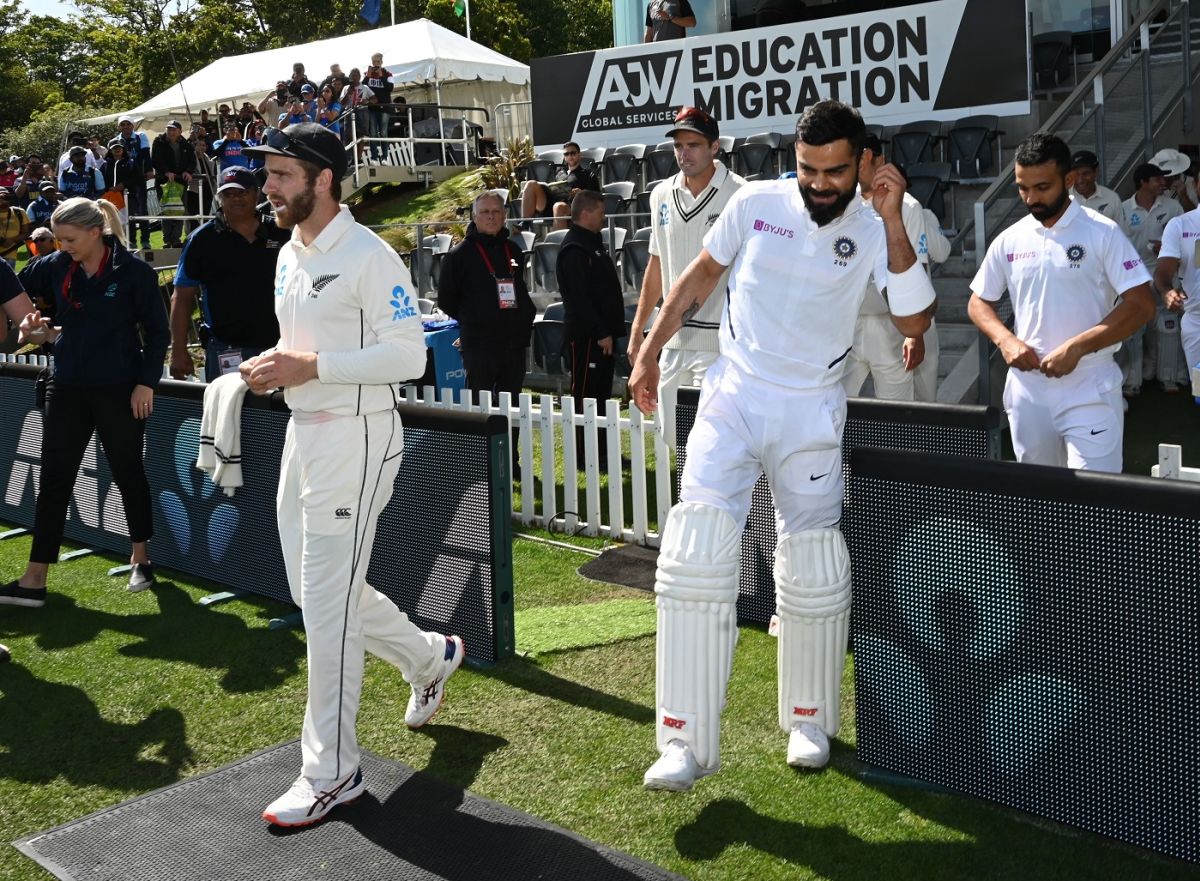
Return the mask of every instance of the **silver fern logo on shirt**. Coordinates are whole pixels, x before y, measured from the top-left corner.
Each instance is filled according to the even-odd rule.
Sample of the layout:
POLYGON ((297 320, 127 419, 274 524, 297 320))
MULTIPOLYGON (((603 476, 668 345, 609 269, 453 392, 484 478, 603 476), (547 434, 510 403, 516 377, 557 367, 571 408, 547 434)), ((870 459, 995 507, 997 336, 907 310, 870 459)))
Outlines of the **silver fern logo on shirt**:
POLYGON ((340 274, 327 274, 314 277, 311 289, 308 295, 310 299, 316 299, 322 290, 328 286, 334 281, 340 277, 340 274))

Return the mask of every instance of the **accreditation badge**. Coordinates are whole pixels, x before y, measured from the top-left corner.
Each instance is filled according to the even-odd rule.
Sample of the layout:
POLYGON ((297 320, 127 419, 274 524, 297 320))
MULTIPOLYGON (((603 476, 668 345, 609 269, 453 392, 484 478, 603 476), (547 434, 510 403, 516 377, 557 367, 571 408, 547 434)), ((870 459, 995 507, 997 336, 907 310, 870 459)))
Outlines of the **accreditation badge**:
POLYGON ((515 283, 513 279, 496 279, 499 309, 513 309, 518 307, 515 289, 515 283))

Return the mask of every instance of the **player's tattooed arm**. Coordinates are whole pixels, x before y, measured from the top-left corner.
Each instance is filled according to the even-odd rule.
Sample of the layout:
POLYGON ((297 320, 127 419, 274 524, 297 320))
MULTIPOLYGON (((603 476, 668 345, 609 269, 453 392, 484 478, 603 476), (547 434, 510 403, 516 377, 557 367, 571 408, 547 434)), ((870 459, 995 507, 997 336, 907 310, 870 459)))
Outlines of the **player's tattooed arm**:
POLYGON ((698 299, 694 299, 690 305, 682 312, 682 323, 686 324, 689 321, 699 312, 702 304, 698 299))

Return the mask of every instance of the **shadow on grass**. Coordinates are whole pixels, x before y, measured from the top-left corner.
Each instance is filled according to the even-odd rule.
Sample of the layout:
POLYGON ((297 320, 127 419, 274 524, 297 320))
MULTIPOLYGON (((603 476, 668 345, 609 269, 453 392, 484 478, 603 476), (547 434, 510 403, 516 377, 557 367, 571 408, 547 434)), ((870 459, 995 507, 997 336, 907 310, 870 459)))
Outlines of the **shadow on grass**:
POLYGON ((62 776, 77 786, 97 785, 123 790, 147 790, 177 780, 183 767, 193 760, 187 743, 184 717, 174 706, 156 709, 142 721, 131 725, 109 722, 101 717, 97 708, 84 691, 74 686, 40 680, 19 662, 0 666, 0 747, 0 776, 27 783, 46 784, 62 776), (157 747, 158 758, 149 758, 149 747, 157 747))
POLYGON ((473 667, 473 671, 499 680, 510 686, 554 700, 624 719, 640 724, 648 724, 654 721, 654 711, 652 707, 632 702, 552 674, 527 658, 513 658, 496 665, 473 667))
MULTIPOLYGON (((573 881, 645 881, 672 876, 607 849, 598 849, 571 833, 529 824, 533 819, 512 809, 502 809, 465 791, 476 778, 487 755, 508 744, 503 738, 450 726, 433 726, 420 732, 436 741, 426 771, 413 773, 381 802, 369 792, 352 805, 341 809, 328 822, 347 824, 363 837, 426 875, 450 881, 525 881, 532 878, 561 878, 573 881)), ((397 876, 415 876, 396 865, 397 876)), ((271 830, 275 836, 297 833, 271 830)))
POLYGON ((70 596, 49 591, 46 606, 39 610, 14 609, 0 618, 0 628, 4 633, 35 637, 38 647, 47 652, 66 649, 89 643, 105 630, 126 634, 141 640, 118 649, 123 656, 182 662, 204 669, 225 670, 220 686, 230 693, 247 693, 272 689, 297 672, 301 659, 305 658, 305 645, 296 632, 289 630, 271 632, 250 628, 240 617, 196 604, 186 592, 169 581, 160 580, 152 590, 159 607, 158 613, 121 615, 78 606, 70 596))

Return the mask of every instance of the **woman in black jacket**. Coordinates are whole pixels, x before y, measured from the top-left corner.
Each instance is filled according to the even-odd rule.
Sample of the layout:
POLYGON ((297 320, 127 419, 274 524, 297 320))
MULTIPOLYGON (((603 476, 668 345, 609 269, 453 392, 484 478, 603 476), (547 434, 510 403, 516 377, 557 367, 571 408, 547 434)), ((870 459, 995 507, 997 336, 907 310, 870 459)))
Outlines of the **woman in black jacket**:
POLYGON ((97 433, 122 498, 132 546, 130 591, 140 591, 153 584, 154 576, 146 544, 153 534, 150 493, 143 463, 143 438, 170 338, 168 321, 155 270, 127 251, 117 209, 107 201, 72 198, 59 205, 50 220, 62 250, 29 266, 20 277, 31 298, 56 302, 54 325, 36 309, 21 322, 21 339, 54 344, 54 375, 47 392, 42 435, 40 484, 36 505, 33 542, 28 565, 21 578, 0 588, 0 603, 36 607, 44 605, 48 567, 58 559, 67 508, 82 459, 93 432, 97 433))

